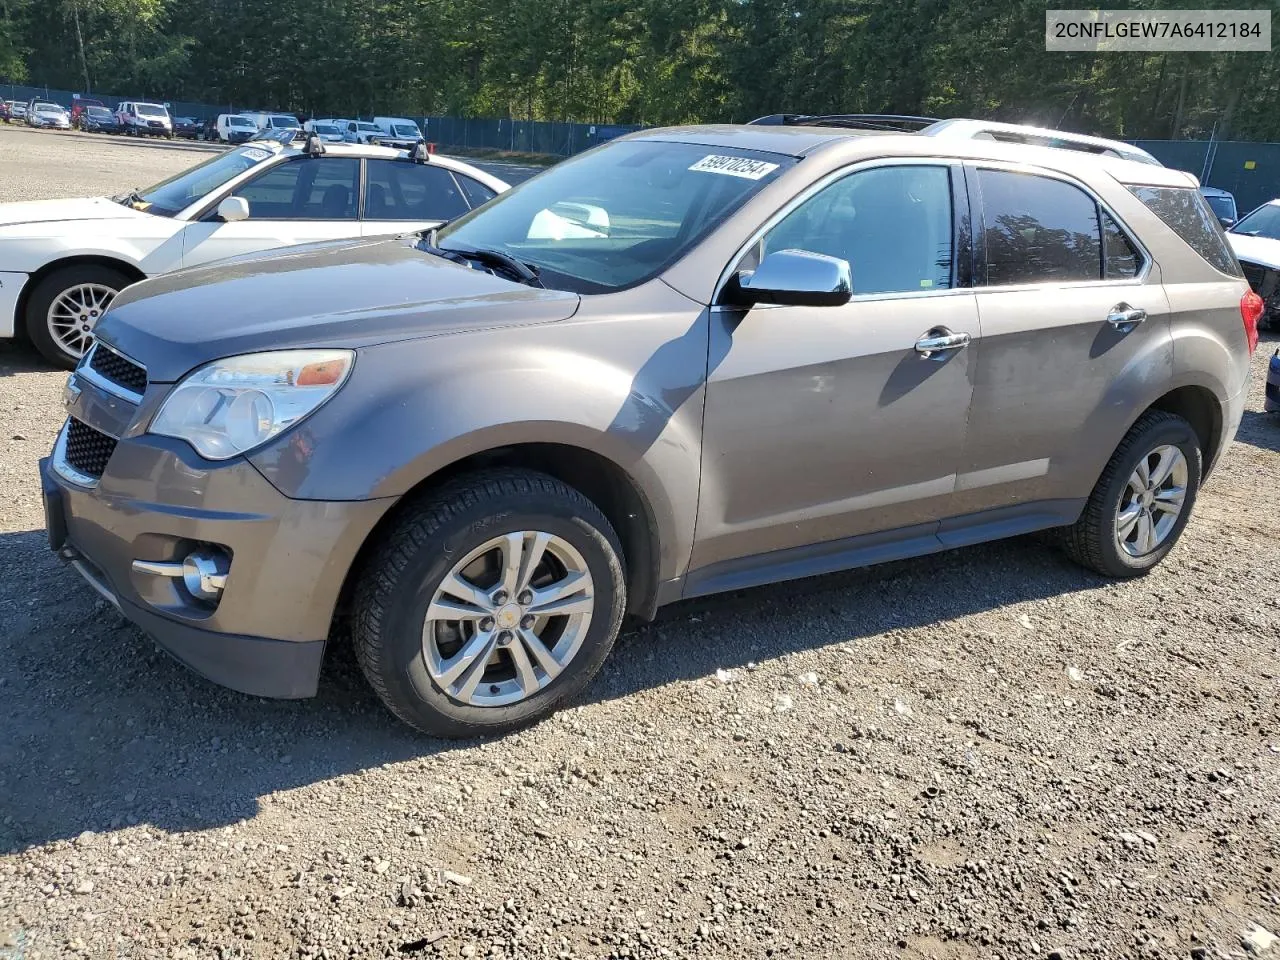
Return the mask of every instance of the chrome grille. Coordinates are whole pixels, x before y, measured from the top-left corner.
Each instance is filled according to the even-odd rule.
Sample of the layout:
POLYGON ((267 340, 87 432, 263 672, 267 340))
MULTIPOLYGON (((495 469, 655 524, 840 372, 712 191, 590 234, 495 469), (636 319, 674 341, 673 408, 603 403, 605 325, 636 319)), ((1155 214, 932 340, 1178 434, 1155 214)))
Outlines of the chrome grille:
POLYGON ((88 368, 105 380, 139 397, 146 391, 147 377, 145 368, 100 342, 95 343, 87 362, 88 368))
POLYGON ((101 477, 118 441, 73 417, 68 420, 65 445, 65 459, 70 466, 80 473, 96 479, 101 477))

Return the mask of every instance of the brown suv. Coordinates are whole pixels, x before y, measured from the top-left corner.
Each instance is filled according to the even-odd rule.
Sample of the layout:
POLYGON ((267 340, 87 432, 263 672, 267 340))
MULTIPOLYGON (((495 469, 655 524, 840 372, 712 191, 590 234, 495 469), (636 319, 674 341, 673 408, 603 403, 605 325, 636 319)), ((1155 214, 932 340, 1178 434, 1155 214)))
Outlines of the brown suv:
POLYGON ((1240 422, 1259 307, 1192 177, 1153 164, 934 133, 871 135, 804 125, 647 130, 570 159, 427 236, 312 245, 147 280, 119 294, 67 388, 68 419, 43 470, 51 544, 129 618, 198 672, 241 691, 284 698, 313 695, 336 615, 348 611, 358 658, 377 693, 406 723, 452 737, 507 730, 543 715, 587 685, 609 651, 623 618, 681 599, 1056 527, 1070 555, 1108 576, 1144 573, 1173 547, 1212 468, 1240 422))

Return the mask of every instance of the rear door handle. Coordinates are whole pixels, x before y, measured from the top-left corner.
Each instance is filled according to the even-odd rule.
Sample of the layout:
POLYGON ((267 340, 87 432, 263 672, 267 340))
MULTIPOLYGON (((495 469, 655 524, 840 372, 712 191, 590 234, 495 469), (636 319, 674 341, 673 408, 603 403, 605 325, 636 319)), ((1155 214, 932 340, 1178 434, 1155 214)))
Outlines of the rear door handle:
POLYGON ((1127 332, 1148 318, 1145 309, 1132 307, 1126 303, 1122 302, 1113 307, 1106 318, 1108 323, 1121 332, 1127 332))
POLYGON ((915 349, 922 357, 939 361, 944 360, 951 351, 961 349, 969 344, 971 337, 968 333, 955 333, 945 327, 939 327, 930 330, 920 339, 915 344, 915 349))

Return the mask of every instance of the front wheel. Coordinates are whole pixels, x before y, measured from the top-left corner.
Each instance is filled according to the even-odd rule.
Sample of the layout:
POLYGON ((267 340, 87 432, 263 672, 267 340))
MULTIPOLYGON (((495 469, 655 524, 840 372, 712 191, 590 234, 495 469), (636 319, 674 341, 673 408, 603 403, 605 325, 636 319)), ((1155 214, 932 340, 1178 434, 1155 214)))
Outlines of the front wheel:
POLYGON ((131 282, 124 274, 108 267, 90 264, 69 266, 54 271, 36 285, 28 300, 25 320, 27 332, 33 344, 48 361, 67 369, 74 368, 92 341, 93 330, 118 292, 131 282))
POLYGON ((600 510, 578 491, 544 474, 521 470, 494 470, 462 477, 406 508, 373 553, 358 582, 353 611, 353 642, 361 668, 382 702, 403 721, 429 735, 458 738, 505 733, 541 719, 584 688, 599 669, 615 641, 627 600, 618 538, 600 510))
POLYGON ((1126 578, 1142 575, 1160 562, 1176 544, 1191 514, 1202 478, 1202 454, 1197 434, 1185 418, 1154 409, 1143 414, 1125 436, 1103 472, 1076 523, 1065 530, 1064 545, 1069 555, 1081 564, 1109 577, 1126 578))

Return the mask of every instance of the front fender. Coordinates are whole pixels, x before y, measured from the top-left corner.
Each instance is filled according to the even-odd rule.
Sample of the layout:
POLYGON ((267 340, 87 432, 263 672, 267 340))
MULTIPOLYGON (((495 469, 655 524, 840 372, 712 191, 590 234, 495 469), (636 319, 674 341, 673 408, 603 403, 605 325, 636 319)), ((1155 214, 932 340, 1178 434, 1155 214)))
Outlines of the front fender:
POLYGON ((295 429, 251 457, 253 463, 286 495, 297 499, 354 500, 402 496, 443 469, 475 454, 520 444, 557 444, 584 449, 609 460, 629 476, 652 510, 660 545, 659 569, 664 578, 677 576, 687 558, 696 512, 706 348, 706 313, 646 316, 643 322, 565 321, 540 327, 510 328, 382 345, 360 350, 351 380, 336 398, 295 429))

